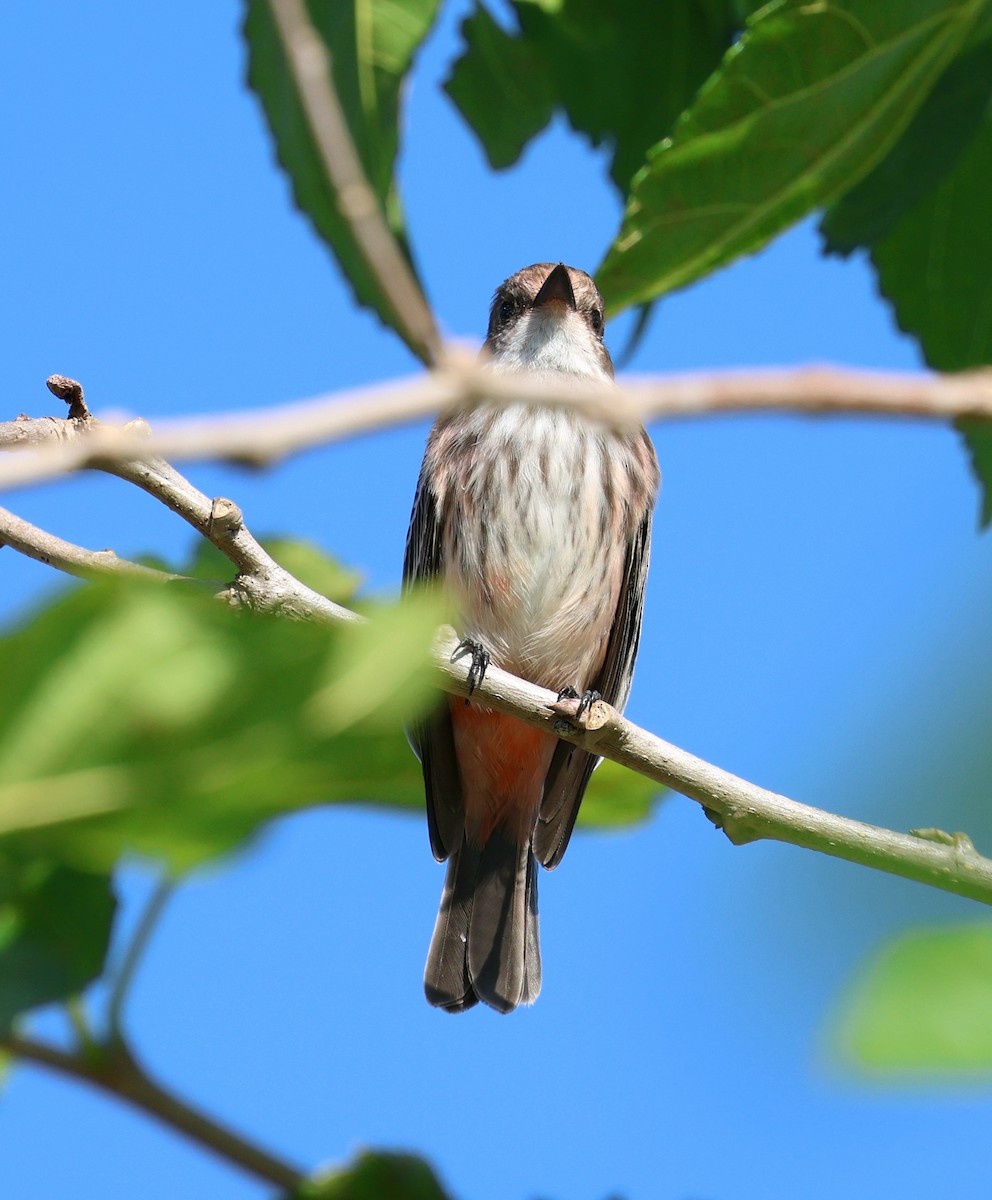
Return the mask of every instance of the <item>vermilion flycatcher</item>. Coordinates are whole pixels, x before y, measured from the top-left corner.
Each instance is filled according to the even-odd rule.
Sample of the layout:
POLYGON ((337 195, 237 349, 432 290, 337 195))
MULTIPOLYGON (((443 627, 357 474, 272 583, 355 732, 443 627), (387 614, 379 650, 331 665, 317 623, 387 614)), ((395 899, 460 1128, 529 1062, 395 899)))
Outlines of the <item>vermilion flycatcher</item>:
MULTIPOLYGON (((538 685, 591 702, 597 693, 621 710, 628 697, 640 631, 652 513, 659 483, 656 455, 645 430, 616 431, 570 408, 489 401, 440 418, 429 435, 408 536, 404 572, 405 582, 442 578, 457 607, 463 652, 473 655, 472 679, 482 678, 489 661, 538 685)), ((478 703, 450 697, 411 731, 423 764, 431 847, 438 861, 448 859, 446 881, 426 967, 425 990, 430 1003, 456 1012, 481 1001, 504 1013, 536 999, 541 983, 535 860, 552 869, 563 857, 596 757, 478 703)), ((513 274, 495 292, 484 351, 489 370, 610 380, 613 364, 603 341, 604 303, 590 276, 574 268, 541 262, 513 274)))

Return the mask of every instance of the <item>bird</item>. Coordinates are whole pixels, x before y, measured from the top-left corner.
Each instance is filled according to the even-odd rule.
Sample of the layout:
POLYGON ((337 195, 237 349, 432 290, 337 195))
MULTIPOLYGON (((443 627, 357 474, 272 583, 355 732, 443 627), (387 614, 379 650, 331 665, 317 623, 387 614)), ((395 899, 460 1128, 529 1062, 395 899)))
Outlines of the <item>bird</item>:
MULTIPOLYGON (((428 437, 413 506, 404 562, 404 587, 444 585, 463 637, 452 657, 470 656, 470 694, 491 663, 586 706, 599 697, 622 710, 629 695, 640 634, 654 505, 661 480, 655 449, 644 427, 613 428, 574 407, 510 400, 486 400, 439 416, 428 437)), ((481 1002, 503 1014, 535 1001, 541 988, 536 864, 553 869, 566 849, 597 756, 472 700, 445 696, 408 731, 422 765, 431 848, 437 861, 447 860, 447 872, 423 984, 431 1005, 458 1013, 481 1002)), ((530 265, 508 277, 494 292, 482 357, 485 372, 542 379, 612 382, 615 370, 604 340, 604 302, 591 276, 577 268, 547 262, 530 265)))

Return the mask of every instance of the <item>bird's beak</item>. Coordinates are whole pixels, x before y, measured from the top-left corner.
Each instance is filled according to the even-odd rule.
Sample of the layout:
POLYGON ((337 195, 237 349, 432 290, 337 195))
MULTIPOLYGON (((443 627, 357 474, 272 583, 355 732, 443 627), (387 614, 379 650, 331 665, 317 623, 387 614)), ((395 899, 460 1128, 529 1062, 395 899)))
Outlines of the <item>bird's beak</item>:
POLYGON ((562 302, 574 311, 576 307, 575 298, 568 271, 564 264, 559 263, 548 275, 533 302, 533 307, 538 308, 552 301, 562 302))

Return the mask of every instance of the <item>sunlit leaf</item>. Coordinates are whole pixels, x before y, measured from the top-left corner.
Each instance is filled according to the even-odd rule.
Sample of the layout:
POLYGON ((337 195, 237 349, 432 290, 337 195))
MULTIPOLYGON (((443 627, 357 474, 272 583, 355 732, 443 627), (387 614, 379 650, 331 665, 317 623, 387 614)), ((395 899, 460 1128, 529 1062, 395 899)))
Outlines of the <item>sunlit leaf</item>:
POLYGON ((432 637, 444 613, 444 602, 428 591, 409 595, 398 606, 382 606, 370 612, 368 624, 350 630, 347 638, 337 639, 335 652, 329 660, 328 682, 315 693, 308 710, 315 727, 324 732, 340 732, 359 722, 372 722, 378 727, 396 727, 414 707, 427 707, 435 692, 430 653, 432 637))
POLYGON ((753 14, 744 33, 671 136, 651 151, 646 167, 637 174, 620 233, 596 276, 613 312, 684 285, 740 255, 757 250, 779 231, 850 189, 876 165, 893 146, 986 9, 986 0, 906 0, 898 5, 856 0, 811 4, 801 0, 773 0, 753 14))
MULTIPOLYGON (((398 111, 402 85, 415 53, 432 26, 439 0, 355 0, 349 3, 331 3, 309 0, 308 8, 314 28, 326 45, 332 61, 332 80, 366 176, 399 243, 409 256, 401 207, 394 179, 394 166, 399 143, 398 111)), ((249 50, 248 81, 261 100, 274 140, 279 161, 291 179, 295 200, 335 255, 358 301, 376 312, 385 324, 403 334, 376 277, 367 267, 326 174, 303 109, 267 0, 247 0, 245 35, 249 50)))
MULTIPOLYGON (((992 363, 992 312, 989 283, 992 273, 992 240, 986 202, 992 176, 992 11, 989 7, 979 32, 984 34, 952 63, 893 150, 859 186, 840 200, 826 216, 822 226, 828 251, 844 254, 867 247, 878 272, 880 291, 891 303, 900 327, 918 339, 929 366, 949 372, 992 363)), ((981 490, 980 525, 987 526, 992 518, 992 429, 987 422, 968 418, 958 422, 981 490)))
POLYGON ((954 929, 921 930, 904 936, 881 951, 863 971, 844 1006, 839 1025, 839 1047, 845 1059, 856 1066, 876 1072, 905 1073, 992 1072, 992 925, 972 925, 954 929))
MULTIPOLYGON (((421 771, 403 732, 404 722, 437 700, 436 681, 429 657, 433 633, 446 614, 441 595, 413 594, 397 605, 376 605, 365 624, 336 628, 231 610, 205 591, 107 581, 70 591, 0 641, 0 848, 94 872, 110 871, 123 852, 136 852, 163 860, 177 871, 238 847, 275 816, 317 804, 355 803, 397 806, 424 815, 421 771)), ((657 788, 632 773, 606 764, 596 773, 579 822, 587 826, 621 826, 645 818, 657 788)), ((284 545, 271 548, 333 592, 352 580, 315 550, 284 545)), ((203 558, 183 571, 216 574, 218 563, 203 558)))
POLYGON ((110 869, 125 849, 152 855, 180 868, 235 847, 272 816, 318 803, 363 801, 423 808, 419 769, 400 728, 428 691, 424 629, 432 626, 426 599, 417 607, 415 620, 382 610, 388 654, 368 632, 234 613, 214 600, 181 589, 106 584, 73 591, 0 643, 0 837, 0 844, 98 871, 110 869), (329 729, 316 718, 315 699, 345 677, 346 692, 361 717, 329 729))
POLYGON ((992 41, 985 41, 953 61, 892 150, 864 180, 832 206, 821 223, 827 251, 845 256, 858 248, 871 248, 888 234, 929 192, 939 185, 977 135, 985 119, 992 93, 992 41))

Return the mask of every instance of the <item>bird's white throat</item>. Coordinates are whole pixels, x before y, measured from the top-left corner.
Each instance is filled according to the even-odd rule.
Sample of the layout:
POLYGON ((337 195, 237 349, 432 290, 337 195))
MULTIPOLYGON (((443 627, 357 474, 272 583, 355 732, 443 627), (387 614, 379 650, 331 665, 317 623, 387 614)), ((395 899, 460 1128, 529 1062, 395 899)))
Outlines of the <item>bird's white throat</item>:
POLYGON ((490 369, 500 372, 527 371, 571 374, 596 379, 609 379, 610 375, 604 367, 602 345, 579 312, 556 305, 526 310, 508 332, 499 350, 490 360, 490 369))

